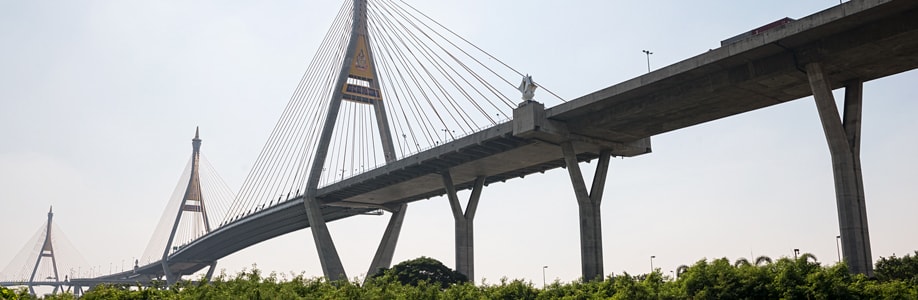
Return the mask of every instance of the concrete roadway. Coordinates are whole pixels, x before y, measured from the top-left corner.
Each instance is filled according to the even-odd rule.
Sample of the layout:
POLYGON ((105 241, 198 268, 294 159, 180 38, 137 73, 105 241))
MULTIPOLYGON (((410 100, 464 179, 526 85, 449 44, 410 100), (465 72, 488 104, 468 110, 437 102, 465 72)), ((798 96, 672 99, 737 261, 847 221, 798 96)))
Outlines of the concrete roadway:
MULTIPOLYGON (((477 176, 486 176, 486 184, 565 166, 560 143, 572 142, 579 161, 587 161, 599 157, 599 149, 610 149, 615 156, 632 156, 649 153, 651 136, 813 95, 803 66, 810 62, 821 62, 830 86, 836 89, 851 80, 867 81, 915 69, 918 65, 918 1, 907 0, 885 1, 863 1, 853 0, 758 35, 710 51, 641 76, 544 110, 537 105, 529 105, 516 111, 513 121, 501 124, 319 189, 318 197, 323 203, 326 220, 334 220, 367 212, 372 209, 415 201, 445 194, 440 172, 449 169, 457 189, 469 189, 477 176)), ((223 226, 173 254, 169 260, 174 273, 191 274, 205 267, 208 263, 262 241, 309 226, 301 199, 296 198, 223 226)), ((162 275, 161 265, 157 262, 137 270, 145 279, 162 275)), ((107 276, 114 279, 138 275, 131 272, 107 276)))

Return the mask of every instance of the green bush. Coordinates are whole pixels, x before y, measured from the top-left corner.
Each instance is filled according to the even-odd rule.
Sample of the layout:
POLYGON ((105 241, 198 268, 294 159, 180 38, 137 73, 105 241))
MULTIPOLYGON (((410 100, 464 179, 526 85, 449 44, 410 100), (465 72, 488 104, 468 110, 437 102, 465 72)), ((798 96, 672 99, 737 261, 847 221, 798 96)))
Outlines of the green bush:
MULTIPOLYGON (((100 285, 86 292, 82 299, 738 299, 918 299, 918 286, 914 267, 916 256, 882 258, 877 264, 875 279, 850 274, 845 263, 822 267, 812 255, 804 254, 797 259, 783 258, 774 261, 760 258, 755 265, 742 258, 732 263, 725 258, 710 260, 704 259, 680 269, 678 278, 671 278, 656 271, 649 274, 632 275, 625 273, 595 281, 563 283, 557 281, 541 289, 527 281, 502 278, 498 284, 475 285, 435 260, 425 257, 404 262, 381 272, 364 283, 356 281, 328 281, 322 278, 307 278, 302 275, 279 276, 273 273, 266 275, 254 267, 232 276, 220 274, 211 281, 180 282, 168 288, 115 285, 100 285)), ((13 290, 1 288, 0 299, 34 299, 25 289, 13 290)), ((71 294, 50 295, 44 299, 74 299, 71 294)))

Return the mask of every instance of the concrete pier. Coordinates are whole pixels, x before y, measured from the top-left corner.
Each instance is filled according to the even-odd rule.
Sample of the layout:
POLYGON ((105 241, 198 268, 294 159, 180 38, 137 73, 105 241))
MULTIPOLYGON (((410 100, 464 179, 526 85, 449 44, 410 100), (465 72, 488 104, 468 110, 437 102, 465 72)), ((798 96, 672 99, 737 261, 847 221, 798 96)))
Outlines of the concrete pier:
POLYGON ((324 276, 331 281, 340 280, 347 280, 346 274, 328 229, 320 208, 315 198, 308 194, 305 200, 306 213, 320 260, 324 276))
POLYGON ((611 155, 611 151, 601 151, 591 189, 587 191, 573 146, 570 142, 564 142, 561 146, 567 169, 569 173, 579 208, 582 270, 583 281, 600 280, 604 277, 603 264, 601 214, 600 206, 608 169, 609 162, 611 155))
POLYGON ((459 273, 465 274, 470 282, 474 282, 474 239, 473 222, 479 200, 485 179, 483 176, 476 177, 472 191, 465 212, 463 213, 450 172, 447 170, 441 173, 444 185, 446 189, 452 212, 454 217, 455 223, 456 269, 459 273))
POLYGON ((392 214, 386 229, 381 240, 376 253, 367 272, 366 279, 375 274, 381 269, 390 267, 404 218, 407 208, 407 204, 402 204, 391 210, 392 214))
POLYGON ((859 154, 863 83, 859 81, 849 82, 846 86, 844 113, 844 121, 840 118, 833 94, 821 65, 816 62, 806 64, 806 70, 815 100, 818 112, 828 144, 832 160, 841 240, 843 254, 851 272, 873 276, 873 270, 863 182, 859 154))

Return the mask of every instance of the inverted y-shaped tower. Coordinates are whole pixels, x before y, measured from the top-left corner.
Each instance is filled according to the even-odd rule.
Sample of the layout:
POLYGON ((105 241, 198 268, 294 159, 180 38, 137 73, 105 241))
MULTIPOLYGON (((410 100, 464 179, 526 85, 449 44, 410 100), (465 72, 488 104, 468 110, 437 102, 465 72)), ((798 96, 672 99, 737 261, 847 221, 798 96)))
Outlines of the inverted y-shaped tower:
MULTIPOLYGON (((305 201, 306 211, 325 276, 333 280, 347 278, 322 214, 320 205, 316 198, 317 191, 322 172, 327 157, 331 139, 342 101, 349 101, 373 106, 384 156, 387 163, 395 160, 395 150, 382 96, 367 27, 367 0, 354 0, 351 34, 340 72, 337 79, 309 175, 306 186, 305 201)), ((389 224, 368 272, 368 277, 379 269, 390 265, 406 208, 405 203, 397 206, 385 208, 393 213, 389 224)))
MULTIPOLYGON (((169 267, 169 255, 173 248, 173 244, 179 225, 184 213, 190 213, 192 218, 200 218, 204 225, 205 234, 211 231, 201 185, 199 174, 200 150, 202 140, 199 137, 199 129, 196 128, 195 136, 192 140, 193 151, 190 176, 181 202, 179 206, 173 226, 161 259, 164 274, 169 285, 173 283, 183 274, 174 274, 169 267)), ((212 261, 206 275, 207 280, 211 278, 216 266, 216 261, 212 261)))
POLYGON ((56 293, 61 286, 57 265, 52 242, 52 229, 53 207, 49 209, 45 237, 40 252, 36 261, 29 279, 28 287, 31 294, 35 294, 34 288, 35 282, 35 278, 39 266, 44 258, 50 258, 54 274, 53 278, 46 278, 48 279, 52 279, 56 282, 53 293, 56 293))

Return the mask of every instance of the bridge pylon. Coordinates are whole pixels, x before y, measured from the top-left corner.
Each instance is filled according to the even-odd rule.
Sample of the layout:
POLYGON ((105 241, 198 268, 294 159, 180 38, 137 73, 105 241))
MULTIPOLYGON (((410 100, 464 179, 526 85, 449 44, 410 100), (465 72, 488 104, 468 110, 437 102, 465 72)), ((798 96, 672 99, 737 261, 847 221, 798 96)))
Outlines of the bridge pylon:
POLYGON ((53 278, 45 278, 48 279, 52 279, 57 283, 54 287, 54 291, 51 293, 56 293, 62 286, 59 276, 55 254, 51 236, 52 231, 53 207, 49 208, 46 232, 39 255, 35 263, 29 279, 28 286, 29 291, 32 295, 36 295, 34 289, 36 276, 39 266, 44 259, 46 258, 50 259, 53 271, 53 278))
MULTIPOLYGON (((316 197, 323 167, 326 161, 342 101, 348 101, 372 106, 374 110, 383 153, 386 163, 396 160, 395 149, 377 74, 377 70, 369 37, 367 14, 367 0, 353 0, 353 6, 350 38, 332 96, 309 175, 304 196, 304 204, 312 233, 318 252, 324 275, 331 280, 348 279, 323 216, 319 202, 316 197)), ((372 263, 367 276, 371 276, 377 269, 389 267, 406 209, 406 204, 385 208, 393 213, 389 224, 372 263)))
MULTIPOLYGON (((204 226, 204 233, 210 232, 211 228, 207 213, 207 209, 201 187, 200 174, 200 149, 202 141, 199 136, 199 128, 196 127, 195 136, 192 140, 193 149, 191 167, 189 180, 185 189, 183 197, 177 211, 175 219, 161 259, 164 274, 169 285, 173 284, 183 274, 174 274, 169 267, 169 254, 176 249, 180 246, 173 247, 173 243, 175 239, 178 228, 184 214, 189 213, 195 218, 200 218, 204 226)), ((209 280, 212 276, 216 265, 216 261, 212 261, 205 277, 209 280)))

